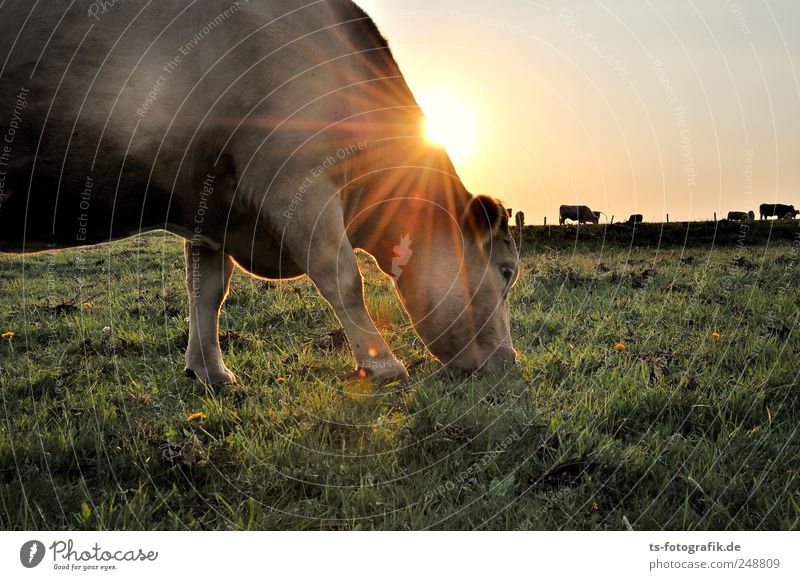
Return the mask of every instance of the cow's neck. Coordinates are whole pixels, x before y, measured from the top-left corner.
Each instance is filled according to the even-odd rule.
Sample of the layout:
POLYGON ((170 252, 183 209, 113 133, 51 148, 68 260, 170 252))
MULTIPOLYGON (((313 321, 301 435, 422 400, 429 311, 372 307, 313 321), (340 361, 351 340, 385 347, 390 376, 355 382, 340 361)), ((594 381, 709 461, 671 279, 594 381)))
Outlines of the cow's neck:
POLYGON ((366 151, 353 166, 355 174, 351 187, 345 189, 344 198, 345 218, 351 243, 373 255, 384 272, 396 278, 400 271, 406 271, 410 279, 410 270, 426 270, 434 258, 440 258, 448 251, 457 252, 461 244, 460 219, 471 197, 455 173, 452 163, 442 149, 432 147, 419 139, 411 140, 412 146, 402 138, 394 141, 376 142, 371 151, 366 151))

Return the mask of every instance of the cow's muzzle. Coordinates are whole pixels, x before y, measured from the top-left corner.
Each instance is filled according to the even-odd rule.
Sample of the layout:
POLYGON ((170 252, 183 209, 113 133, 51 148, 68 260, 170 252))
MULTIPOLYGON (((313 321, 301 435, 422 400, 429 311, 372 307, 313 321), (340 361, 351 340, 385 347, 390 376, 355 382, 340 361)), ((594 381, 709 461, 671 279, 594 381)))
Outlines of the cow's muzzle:
POLYGON ((491 355, 482 365, 480 370, 491 371, 512 367, 516 362, 517 355, 514 349, 509 347, 498 347, 491 355))

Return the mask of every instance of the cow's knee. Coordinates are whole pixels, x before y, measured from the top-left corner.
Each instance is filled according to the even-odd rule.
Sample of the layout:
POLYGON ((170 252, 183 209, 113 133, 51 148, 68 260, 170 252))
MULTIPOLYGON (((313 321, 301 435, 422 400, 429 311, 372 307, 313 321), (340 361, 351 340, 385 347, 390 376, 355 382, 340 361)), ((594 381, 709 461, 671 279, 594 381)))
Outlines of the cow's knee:
POLYGON ((375 326, 366 309, 363 292, 363 281, 354 254, 347 255, 343 249, 335 262, 326 263, 320 260, 309 274, 321 293, 330 303, 343 326, 355 358, 357 367, 366 371, 375 379, 383 382, 408 379, 408 374, 404 365, 392 353, 389 347, 375 326))

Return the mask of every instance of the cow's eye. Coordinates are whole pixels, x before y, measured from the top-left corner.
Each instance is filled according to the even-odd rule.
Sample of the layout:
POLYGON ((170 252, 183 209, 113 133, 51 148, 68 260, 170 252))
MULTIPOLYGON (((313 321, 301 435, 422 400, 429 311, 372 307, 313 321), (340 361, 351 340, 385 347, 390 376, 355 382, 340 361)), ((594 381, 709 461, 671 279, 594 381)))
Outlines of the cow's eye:
POLYGON ((507 294, 513 284, 516 271, 515 267, 511 266, 503 266, 500 270, 501 275, 505 283, 504 286, 504 296, 507 294))

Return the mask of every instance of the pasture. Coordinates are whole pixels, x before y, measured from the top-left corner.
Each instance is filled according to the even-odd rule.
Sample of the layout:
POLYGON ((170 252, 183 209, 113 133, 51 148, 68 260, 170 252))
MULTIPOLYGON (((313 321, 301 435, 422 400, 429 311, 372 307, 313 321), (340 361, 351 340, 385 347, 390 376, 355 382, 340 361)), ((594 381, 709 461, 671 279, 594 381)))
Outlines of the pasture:
POLYGON ((521 277, 511 296, 512 332, 520 358, 516 369, 480 376, 451 376, 425 353, 390 285, 366 256, 359 257, 368 286, 368 308, 397 354, 412 365, 410 384, 377 386, 350 378, 351 356, 334 314, 307 279, 273 284, 236 273, 221 322, 222 349, 240 384, 210 393, 182 375, 188 313, 181 240, 160 232, 105 246, 29 256, 0 256, 0 504, 0 529, 498 529, 779 530, 800 528, 800 338, 797 331, 800 278, 797 221, 777 223, 644 225, 603 227, 527 228, 521 241, 521 277))

